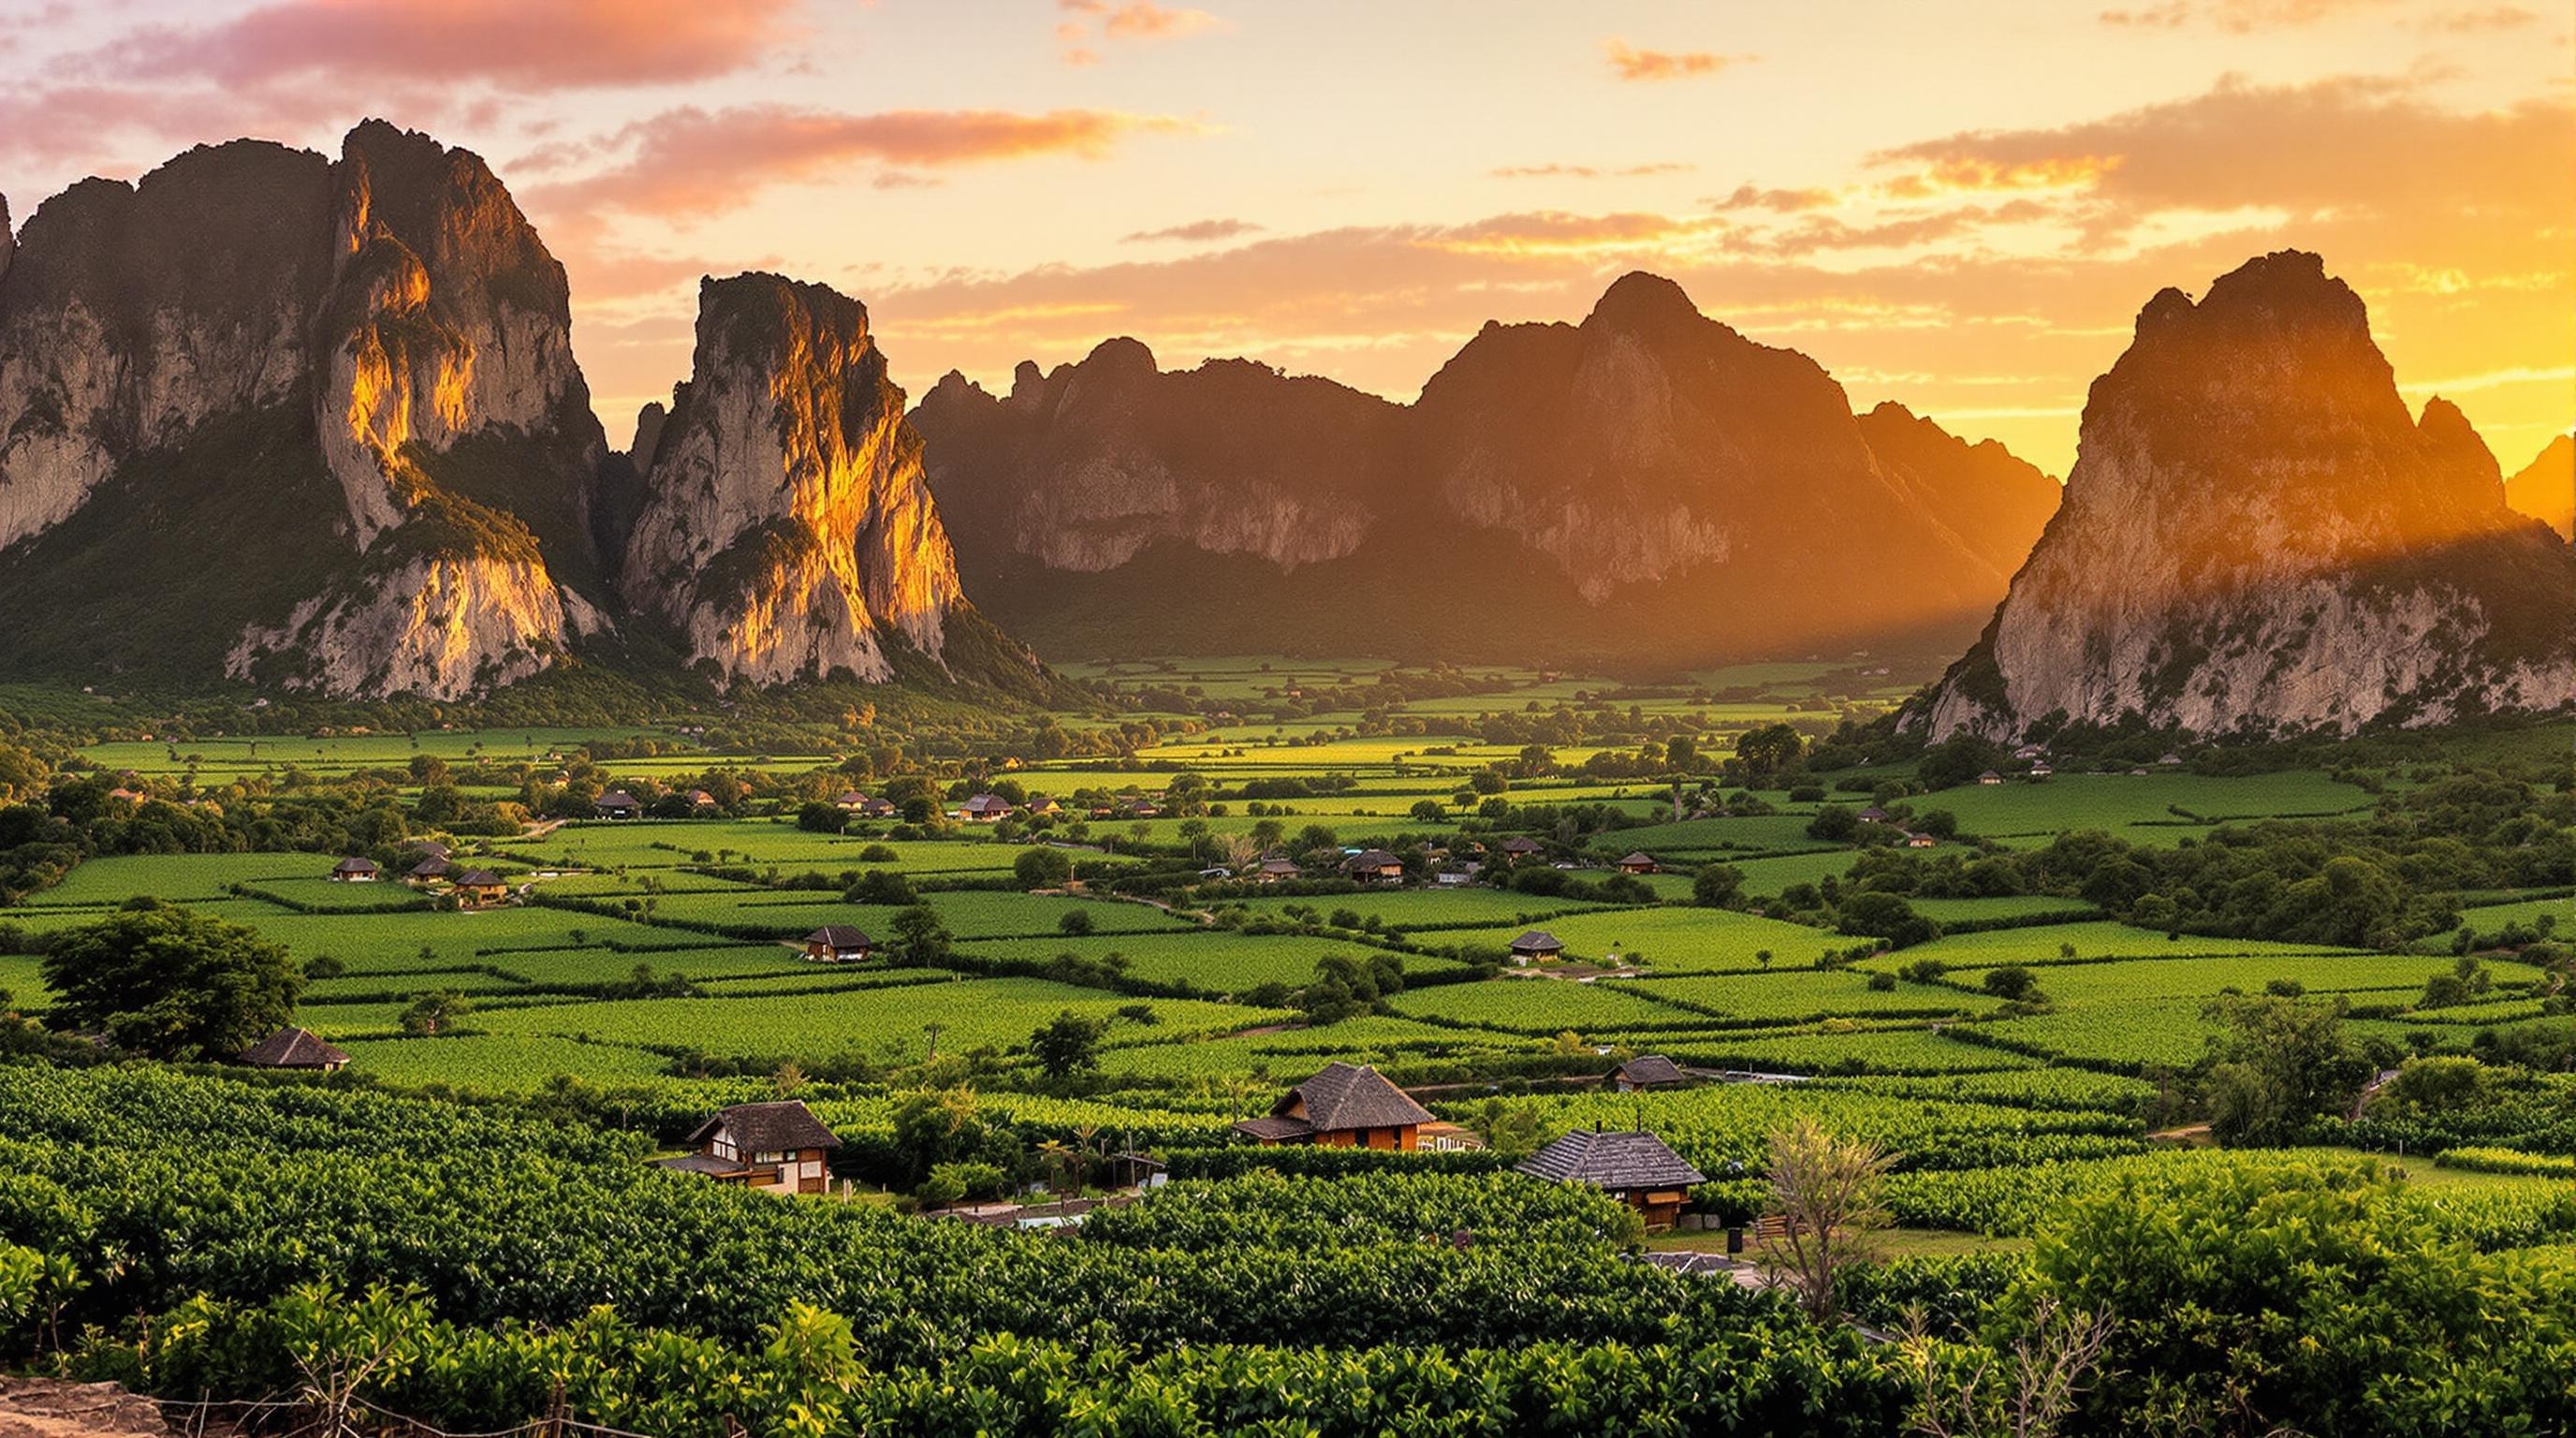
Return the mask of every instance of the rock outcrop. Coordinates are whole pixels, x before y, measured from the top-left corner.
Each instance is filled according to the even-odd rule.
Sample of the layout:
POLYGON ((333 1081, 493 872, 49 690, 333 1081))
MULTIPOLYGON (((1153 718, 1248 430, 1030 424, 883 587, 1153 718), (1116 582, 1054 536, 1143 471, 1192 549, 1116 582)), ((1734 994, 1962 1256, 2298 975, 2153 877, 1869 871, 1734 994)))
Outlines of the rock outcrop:
POLYGON ((2563 434, 2557 436, 2526 466, 2506 481, 2506 501, 2515 511, 2549 524, 2564 539, 2576 541, 2576 437, 2563 434))
POLYGON ((2437 397, 2410 416, 2370 335, 2362 301, 2312 254, 2283 252, 2257 259, 2215 282, 2199 304, 2169 288, 2145 305, 2130 349, 2092 386, 2065 500, 1979 642, 1908 718, 1938 736, 1966 730, 2006 738, 2065 721, 2111 724, 2129 715, 2202 733, 2436 723, 2484 711, 2550 711, 2576 705, 2576 561, 2542 526, 2507 509, 2496 463, 2458 409, 2437 397))
POLYGON ((866 681, 893 677, 889 638, 935 661, 943 652, 947 620, 963 603, 950 543, 922 473, 921 448, 860 304, 823 287, 765 273, 703 282, 691 378, 678 388, 643 477, 646 498, 627 550, 622 585, 628 603, 679 631, 687 657, 734 680, 772 683, 842 671, 866 681))
POLYGON ((603 569, 591 525, 591 490, 604 448, 570 344, 565 276, 495 177, 475 156, 372 120, 349 133, 337 160, 252 140, 191 150, 133 184, 85 180, 37 208, 0 280, 0 612, 31 614, 42 599, 59 623, 9 625, 0 660, 40 669, 87 662, 211 677, 214 669, 345 694, 452 697, 540 670, 597 618, 603 569))
POLYGON ((1370 652, 1415 659, 1607 659, 1669 665, 1887 643, 1961 644, 1989 609, 2055 503, 2056 484, 1991 444, 1970 447, 1901 411, 1855 420, 1842 389, 1806 356, 1759 345, 1699 314, 1676 285, 1642 273, 1619 280, 1582 324, 1487 325, 1408 407, 1238 359, 1165 374, 1134 340, 1113 340, 1050 375, 1023 363, 1006 398, 950 375, 917 409, 931 483, 953 525, 968 591, 1014 630, 1065 656, 1199 649, 1370 652))

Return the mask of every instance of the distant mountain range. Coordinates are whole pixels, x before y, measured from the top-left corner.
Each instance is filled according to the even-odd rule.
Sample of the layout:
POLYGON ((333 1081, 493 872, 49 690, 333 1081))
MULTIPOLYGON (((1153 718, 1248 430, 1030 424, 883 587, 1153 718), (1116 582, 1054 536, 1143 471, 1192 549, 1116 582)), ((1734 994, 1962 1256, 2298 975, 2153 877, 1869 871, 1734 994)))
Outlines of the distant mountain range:
POLYGON ((2576 704, 2576 556, 2542 524, 2508 507, 2497 464, 2458 408, 2437 397, 2411 416, 2371 335, 2363 302, 2312 254, 2287 251, 2256 259, 2216 281, 2197 304, 2177 289, 2162 290, 2140 312, 2132 345, 2090 391, 2066 498, 1977 645, 1908 718, 1939 736, 1966 730, 2009 739, 2067 720, 2113 723, 2130 714, 2202 733, 2437 723, 2488 712, 2563 710, 2576 704))
POLYGON ((573 662, 694 671, 714 683, 780 684, 825 675, 1046 694, 1055 681, 1012 633, 1059 657, 1273 650, 1666 670, 1766 655, 1969 651, 1908 722, 1997 734, 2133 712, 2210 731, 2261 723, 2415 722, 2576 702, 2576 557, 2521 511, 2576 529, 2576 447, 2564 436, 2508 486, 2459 411, 2439 399, 2408 415, 2356 297, 2309 255, 2271 255, 2219 281, 2199 304, 2170 289, 2147 305, 2130 352, 2093 387, 2078 465, 2065 490, 1991 441, 1970 445, 1893 403, 1858 414, 1822 367, 1705 318, 1671 281, 1628 274, 1577 324, 1486 324, 1407 406, 1241 359, 1165 373, 1140 342, 1116 338, 1049 374, 1024 363, 1004 396, 949 374, 908 414, 862 305, 825 287, 758 273, 703 283, 692 373, 612 451, 571 350, 565 273, 480 159, 374 120, 350 132, 337 159, 251 140, 188 151, 132 185, 90 179, 45 202, 13 238, 0 203, 0 676, 245 681, 355 696, 467 697, 573 662))
POLYGON ((912 419, 926 440, 929 481, 951 523, 966 589, 1000 621, 1050 654, 1279 651, 1666 665, 1889 645, 1956 649, 1990 609, 2057 502, 2058 485, 1993 442, 1971 446, 1892 404, 1855 417, 1841 388, 1807 356, 1758 344, 1699 313, 1671 281, 1636 273, 1614 283, 1582 324, 1489 324, 1406 406, 1236 359, 1166 374, 1136 340, 1115 339, 1050 374, 1024 363, 1005 397, 950 374, 924 396, 912 419))

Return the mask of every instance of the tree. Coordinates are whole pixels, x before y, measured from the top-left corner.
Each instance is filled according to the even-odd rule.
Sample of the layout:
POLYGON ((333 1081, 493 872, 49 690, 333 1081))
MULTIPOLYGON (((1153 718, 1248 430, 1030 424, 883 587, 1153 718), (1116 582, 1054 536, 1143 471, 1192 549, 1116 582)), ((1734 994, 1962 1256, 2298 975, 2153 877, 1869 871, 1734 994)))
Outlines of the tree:
POLYGON ((1694 875, 1692 889, 1694 902, 1700 906, 1722 908, 1732 906, 1741 896, 1745 879, 1740 869, 1724 864, 1711 864, 1703 867, 1694 875))
POLYGON ((1076 908, 1063 913, 1058 922, 1059 931, 1067 935, 1079 937, 1091 934, 1095 926, 1092 917, 1088 911, 1076 908))
POLYGON ((2204 1017, 2225 1027, 2209 1040, 2208 1096, 2212 1135, 2225 1146, 2279 1146, 2297 1141, 2316 1117, 2347 1112, 2373 1072, 2373 1065, 2344 1027, 2344 1001, 2310 1001, 2290 997, 2237 995, 2220 999, 2205 1008, 2204 1017))
POLYGON ((1786 1127, 1768 1135, 1770 1197, 1765 1213, 1782 1220, 1784 1236, 1763 1246, 1762 1264, 1772 1280, 1792 1285, 1809 1315, 1822 1323, 1837 1315, 1836 1278, 1843 1270, 1872 1256, 1871 1231, 1887 1222, 1879 1200, 1882 1183, 1895 1159, 1865 1140, 1840 1138, 1821 1127, 1811 1115, 1799 1115, 1786 1127))
POLYGON ((1749 730, 1736 741, 1736 754, 1740 767, 1748 777, 1770 776, 1797 766, 1804 752, 1804 739, 1795 728, 1785 723, 1776 723, 1749 730))
POLYGON ((263 940, 252 928, 200 915, 147 898, 130 901, 123 913, 61 935, 42 963, 41 974, 56 996, 55 1011, 75 1025, 104 1032, 118 1047, 154 1057, 192 1059, 233 1057, 289 1020, 305 980, 284 946, 263 940))
POLYGON ((848 814, 833 803, 818 800, 802 804, 797 813, 797 826, 801 831, 824 834, 839 834, 848 821, 848 814))
POLYGON ((2013 964, 1987 970, 1981 984, 1987 992, 2009 1001, 2027 1001, 2037 992, 2037 979, 2031 969, 2023 965, 2013 964))
POLYGON ((449 990, 441 990, 419 996, 399 1017, 399 1025, 405 1033, 418 1036, 434 1036, 449 1029, 470 1010, 470 1002, 463 994, 449 990))
POLYGON ((915 963, 932 962, 947 955, 952 937, 937 911, 927 904, 917 904, 898 912, 891 923, 902 944, 905 957, 915 963))
POLYGON ((1066 1010, 1033 1033, 1028 1045, 1029 1051, 1049 1077, 1060 1080, 1097 1067, 1099 1046, 1104 1023, 1066 1010))
POLYGON ((1674 735, 1666 742, 1663 758, 1663 765, 1666 770, 1677 773, 1687 773, 1695 767, 1698 761, 1696 741, 1689 735, 1674 735))
POLYGON ((1859 826, 1857 814, 1846 805, 1830 804, 1820 807, 1805 831, 1810 837, 1830 842, 1848 841, 1857 833, 1859 826))
POLYGON ((1013 860, 1014 879, 1022 889, 1060 888, 1072 875, 1072 860, 1061 850, 1043 846, 1023 849, 1013 860))

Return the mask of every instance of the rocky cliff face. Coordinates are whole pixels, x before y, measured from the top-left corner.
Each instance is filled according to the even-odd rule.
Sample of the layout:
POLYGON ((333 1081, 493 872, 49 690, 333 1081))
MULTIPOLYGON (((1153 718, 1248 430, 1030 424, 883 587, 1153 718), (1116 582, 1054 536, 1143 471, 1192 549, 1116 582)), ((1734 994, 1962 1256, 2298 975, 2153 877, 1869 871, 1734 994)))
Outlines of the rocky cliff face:
POLYGON ((1615 284, 1583 324, 1489 325, 1406 407, 1239 360, 1159 374, 1143 346, 1117 339, 1050 375, 1024 364, 1007 398, 950 376, 919 407, 932 483, 957 535, 968 590, 1014 628, 1067 655, 1255 646, 1445 658, 1608 658, 1670 664, 1932 637, 1955 645, 1990 607, 2056 501, 2056 484, 1991 445, 1971 448, 1901 411, 1856 421, 1839 386, 1806 356, 1761 346, 1702 316, 1670 281, 1634 274, 1615 284), (1257 600, 1238 593, 1244 556, 1268 562, 1257 600), (1872 435, 1883 433, 1899 457, 1883 461, 1872 435))
POLYGON ((2010 737, 2054 716, 2108 724, 2130 713, 2208 734, 2249 728, 2431 723, 2482 710, 2552 710, 2576 703, 2576 561, 2538 525, 2508 510, 2495 463, 2458 409, 2437 398, 2410 416, 2370 335, 2362 301, 2308 253, 2267 255, 2218 280, 2198 304, 2168 288, 2142 310, 2132 346, 2091 389, 2066 499, 1981 640, 1911 717, 1939 736, 1963 730, 2010 737))
POLYGON ((601 563, 590 528, 591 488, 603 447, 571 349, 565 277, 491 172, 474 156, 373 120, 350 132, 337 160, 250 140, 189 151, 133 185, 87 180, 38 207, 0 279, 0 609, 50 597, 63 623, 19 626, 0 657, 43 668, 81 660, 199 674, 213 668, 344 694, 451 697, 537 671, 597 617, 601 563))
POLYGON ((691 380, 680 387, 653 444, 644 505, 627 550, 622 588, 629 603, 678 629, 691 662, 710 664, 728 678, 770 683, 840 671, 871 681, 893 676, 888 637, 935 660, 943 650, 947 620, 962 598, 949 541, 922 474, 920 445, 858 303, 826 288, 763 273, 703 283, 691 380))
POLYGON ((2576 540, 2576 437, 2558 435, 2529 464, 2506 481, 2506 501, 2515 511, 2549 524, 2563 539, 2576 540))

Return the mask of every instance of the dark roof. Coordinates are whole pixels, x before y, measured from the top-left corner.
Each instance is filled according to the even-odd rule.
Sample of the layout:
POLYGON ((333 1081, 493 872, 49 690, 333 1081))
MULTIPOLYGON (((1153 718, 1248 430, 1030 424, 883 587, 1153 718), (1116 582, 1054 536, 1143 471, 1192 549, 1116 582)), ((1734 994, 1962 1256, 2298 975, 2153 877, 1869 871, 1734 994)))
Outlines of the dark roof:
POLYGON ((1277 1117, 1262 1117, 1238 1122, 1232 1126, 1234 1130, 1260 1140, 1275 1141, 1311 1135, 1315 1131, 1312 1125, 1303 1120, 1277 1117))
POLYGON ((1564 944, 1547 931, 1530 930, 1525 932, 1510 942, 1509 948, 1514 951, 1562 951, 1564 944))
POLYGON ((1523 836, 1515 836, 1502 841, 1499 847, 1503 852, 1517 854, 1537 852, 1542 847, 1538 842, 1523 836))
POLYGON ((1687 1077, 1681 1069, 1667 1057, 1662 1055, 1640 1055, 1622 1064, 1613 1071, 1613 1077, 1622 1078, 1633 1084, 1650 1086, 1683 1084, 1687 1077))
POLYGON ((284 1027, 241 1055, 242 1062, 259 1066, 281 1068, 318 1068, 350 1061, 347 1054, 301 1027, 284 1027))
POLYGON ((446 857, 434 854, 422 859, 408 871, 412 877, 429 878, 437 877, 447 874, 452 866, 446 857))
POLYGON ((1299 866, 1292 860, 1279 857, 1273 857, 1262 860, 1260 867, 1264 873, 1299 873, 1299 866))
POLYGON ((639 801, 630 792, 620 789, 603 792, 595 802, 598 807, 638 807, 639 801))
POLYGON ((814 1147, 838 1149, 842 1142, 799 1101, 785 1100, 731 1106, 705 1122, 689 1136, 692 1143, 703 1141, 721 1126, 731 1130, 737 1146, 749 1152, 784 1151, 814 1147))
POLYGON ((332 872, 336 873, 373 873, 378 871, 379 866, 372 860, 362 857, 350 857, 341 859, 332 872))
POLYGON ((994 808, 1008 809, 1012 807, 1008 800, 996 794, 990 793, 984 793, 973 796, 965 801, 965 808, 977 811, 994 808))
POLYGON ((805 937, 808 944, 822 943, 837 948, 867 948, 873 946, 873 941, 862 931, 852 926, 840 925, 825 925, 805 937))
POLYGON ((1389 867, 1400 867, 1401 861, 1393 854, 1382 849, 1368 849, 1348 857, 1344 862, 1344 869, 1383 869, 1389 867))
POLYGON ((456 885, 466 887, 501 886, 504 882, 499 876, 488 870, 478 868, 466 870, 453 876, 452 882, 456 885))
POLYGON ((441 842, 426 840, 414 840, 407 846, 411 849, 428 856, 442 858, 449 857, 452 853, 451 847, 441 842))
POLYGON ((1859 811, 1857 818, 1870 821, 1883 820, 1888 817, 1889 811, 1877 805, 1872 805, 1859 811))
POLYGON ((1707 1180, 1652 1133, 1576 1130, 1548 1145, 1517 1166, 1518 1173, 1558 1182, 1578 1182, 1613 1191, 1694 1186, 1707 1180))
POLYGON ((1618 864, 1625 865, 1641 863, 1652 864, 1657 863, 1651 856, 1641 851, 1633 851, 1619 860, 1618 864))
POLYGON ((1292 1105, 1301 1098, 1305 1108, 1304 1120, 1318 1131, 1415 1125, 1432 1121, 1432 1115, 1372 1068, 1333 1062, 1283 1097, 1274 1105, 1274 1116, 1286 1118, 1292 1105))

